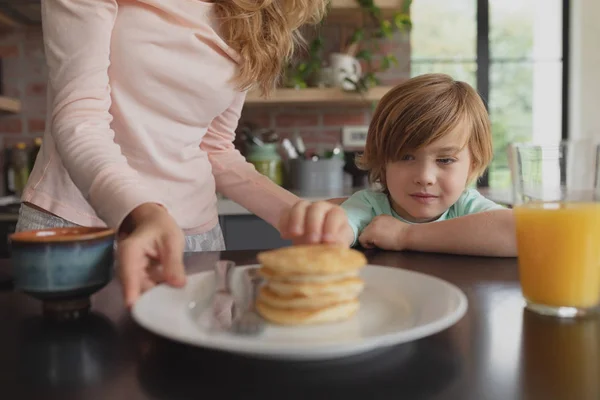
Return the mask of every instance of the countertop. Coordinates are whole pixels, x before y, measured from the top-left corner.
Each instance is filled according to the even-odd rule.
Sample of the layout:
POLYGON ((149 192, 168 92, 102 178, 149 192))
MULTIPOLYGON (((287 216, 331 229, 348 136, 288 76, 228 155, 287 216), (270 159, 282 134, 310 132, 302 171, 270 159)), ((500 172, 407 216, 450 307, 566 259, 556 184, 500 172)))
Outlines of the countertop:
MULTIPOLYGON (((357 191, 361 190, 363 188, 348 188, 340 192, 318 193, 303 193, 292 191, 295 194, 300 198, 311 202, 325 200, 333 198, 348 197, 357 191)), ((219 216, 236 215, 247 215, 252 213, 234 201, 230 199, 219 196, 217 202, 218 212, 219 216)))
MULTIPOLYGON (((218 212, 220 216, 237 215, 248 215, 252 213, 232 200, 222 197, 217 200, 218 212)), ((512 205, 512 192, 509 190, 497 190, 486 188, 479 188, 479 192, 493 201, 500 204, 508 206, 512 205)), ((308 194, 295 192, 296 195, 301 198, 310 201, 316 201, 339 197, 346 197, 363 188, 350 188, 340 193, 314 193, 308 194)))
MULTIPOLYGON (((249 215, 252 213, 232 200, 219 196, 217 202, 218 216, 242 215, 249 215)), ((297 196, 309 201, 316 201, 339 197, 346 197, 363 188, 348 188, 341 192, 329 193, 302 193, 294 192, 297 196)), ((480 188, 479 190, 483 195, 500 204, 507 205, 512 205, 512 194, 510 190, 497 190, 486 188, 480 188)), ((0 222, 6 221, 13 222, 17 220, 18 212, 18 205, 13 205, 15 204, 4 206, 0 200, 0 222)))
MULTIPOLYGON (((434 254, 367 251, 367 256, 371 264, 407 269, 435 276, 456 285, 468 298, 467 314, 451 327, 429 337, 372 353, 327 362, 289 362, 258 360, 181 344, 150 333, 136 324, 124 306, 119 283, 115 279, 93 297, 91 318, 70 325, 48 324, 40 316, 40 302, 8 287, 0 288, 0 399, 259 399, 367 399, 547 400, 598 400, 600 394, 600 317, 566 322, 525 312, 519 284, 516 259, 466 257, 434 254)), ((256 263, 256 251, 195 253, 185 261, 189 275, 209 268, 220 258, 234 260, 239 266, 256 263)), ((8 261, 0 264, 0 272, 11 273, 8 261)))

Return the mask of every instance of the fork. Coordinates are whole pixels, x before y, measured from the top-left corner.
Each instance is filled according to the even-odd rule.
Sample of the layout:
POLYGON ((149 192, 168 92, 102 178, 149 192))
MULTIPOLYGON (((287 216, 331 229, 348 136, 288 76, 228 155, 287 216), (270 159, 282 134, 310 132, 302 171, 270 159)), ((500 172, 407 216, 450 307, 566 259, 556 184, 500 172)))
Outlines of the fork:
MULTIPOLYGON (((232 274, 235 266, 234 262, 226 260, 221 260, 214 263, 213 270, 215 277, 215 285, 214 292, 208 301, 206 307, 200 311, 197 317, 198 323, 204 327, 209 331, 221 331, 230 329, 236 310, 234 298, 231 289, 232 274)), ((196 308, 196 303, 194 302, 192 308, 196 308)))
POLYGON ((232 332, 242 335, 256 335, 262 332, 265 327, 264 319, 257 313, 255 306, 256 299, 258 294, 258 290, 264 280, 257 274, 257 269, 249 269, 245 271, 245 276, 249 281, 250 292, 248 305, 242 314, 232 323, 232 332))

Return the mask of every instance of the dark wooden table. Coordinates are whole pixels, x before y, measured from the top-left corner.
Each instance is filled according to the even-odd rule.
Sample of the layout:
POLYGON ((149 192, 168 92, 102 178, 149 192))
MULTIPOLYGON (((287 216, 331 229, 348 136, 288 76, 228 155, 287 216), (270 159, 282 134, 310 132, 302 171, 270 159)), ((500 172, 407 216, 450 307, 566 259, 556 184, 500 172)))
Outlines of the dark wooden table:
MULTIPOLYGON (((189 399, 237 398, 244 399, 447 399, 474 400, 557 399, 600 400, 600 319, 564 321, 541 317, 524 311, 518 283, 516 260, 512 259, 492 259, 408 253, 373 252, 367 255, 371 263, 419 271, 440 277, 455 284, 465 292, 469 300, 469 311, 454 327, 427 338, 391 348, 385 352, 326 362, 290 362, 264 361, 186 346, 154 335, 137 326, 123 306, 119 284, 115 280, 93 298, 93 313, 82 321, 72 324, 49 324, 40 315, 40 303, 6 286, 0 292, 0 399, 189 399)), ((190 260, 190 273, 209 268, 219 256, 236 261, 240 265, 256 262, 254 251, 194 254, 190 260)), ((6 264, 0 272, 11 273, 6 264)))

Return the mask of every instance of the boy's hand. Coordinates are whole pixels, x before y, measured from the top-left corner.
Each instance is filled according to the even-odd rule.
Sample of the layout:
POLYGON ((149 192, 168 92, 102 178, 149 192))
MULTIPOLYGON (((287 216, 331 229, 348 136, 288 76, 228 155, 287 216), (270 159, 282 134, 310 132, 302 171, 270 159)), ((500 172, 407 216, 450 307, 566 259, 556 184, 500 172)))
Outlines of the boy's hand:
POLYGON ((366 227, 359 236, 358 240, 364 248, 371 248, 375 247, 386 250, 394 250, 399 251, 407 249, 407 233, 410 225, 398 220, 392 216, 388 215, 379 215, 374 218, 366 227))
POLYGON ((342 244, 348 246, 353 242, 353 234, 344 211, 341 207, 326 201, 321 201, 313 203, 306 201, 300 201, 291 208, 283 213, 279 225, 279 229, 283 238, 292 240, 294 244, 304 244, 323 243, 342 244))

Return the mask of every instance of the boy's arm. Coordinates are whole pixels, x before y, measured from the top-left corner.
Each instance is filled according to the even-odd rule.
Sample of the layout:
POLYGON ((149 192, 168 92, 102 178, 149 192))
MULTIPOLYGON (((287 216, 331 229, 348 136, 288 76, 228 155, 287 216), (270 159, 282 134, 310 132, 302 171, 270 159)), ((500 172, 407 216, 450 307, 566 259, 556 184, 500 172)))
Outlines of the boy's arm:
POLYGON ((344 226, 340 234, 341 236, 341 242, 349 247, 353 245, 355 241, 355 237, 354 232, 350 224, 350 222, 347 222, 344 226))
POLYGON ((512 210, 504 209, 481 212, 438 222, 410 225, 406 227, 405 232, 402 238, 404 244, 403 248, 408 250, 482 256, 513 257, 517 255, 515 223, 512 210))
POLYGON ((344 228, 343 235, 344 243, 348 243, 349 246, 353 246, 358 242, 358 238, 362 230, 371 222, 375 215, 375 211, 371 202, 370 192, 366 190, 363 190, 356 193, 342 203, 341 208, 345 211, 347 219, 347 223, 344 228))

